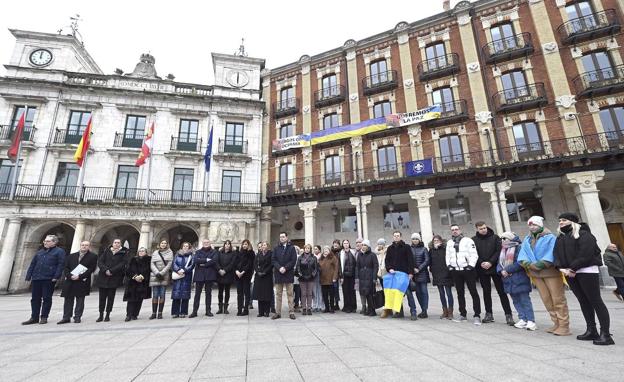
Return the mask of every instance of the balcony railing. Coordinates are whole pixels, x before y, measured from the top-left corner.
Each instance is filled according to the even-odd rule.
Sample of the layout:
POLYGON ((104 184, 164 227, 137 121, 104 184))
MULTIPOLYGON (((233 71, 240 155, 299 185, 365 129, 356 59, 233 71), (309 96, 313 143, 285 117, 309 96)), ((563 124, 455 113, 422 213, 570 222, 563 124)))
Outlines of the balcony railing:
POLYGON ((181 139, 178 137, 173 137, 172 135, 171 140, 170 150, 175 151, 197 152, 201 152, 202 148, 202 142, 201 138, 199 139, 181 139))
POLYGON ((396 70, 389 70, 391 71, 382 72, 366 77, 362 80, 363 90, 364 95, 369 95, 390 90, 397 88, 398 84, 398 78, 396 70))
MULTIPOLYGON (((581 136, 562 139, 521 144, 490 150, 467 152, 455 155, 442 156, 433 158, 433 173, 424 177, 432 177, 511 167, 515 167, 523 163, 532 164, 557 160, 567 159, 571 161, 586 157, 611 155, 615 153, 624 153, 624 139, 621 134, 614 132, 581 136)), ((398 167, 406 164, 400 164, 396 166, 383 166, 340 172, 333 172, 329 175, 318 175, 267 183, 267 197, 305 193, 316 190, 326 191, 330 189, 340 190, 351 187, 359 187, 374 184, 415 179, 404 175, 407 171, 399 171, 398 167)))
POLYGON ((418 64, 417 68, 419 75, 420 81, 426 81, 437 78, 454 74, 459 72, 459 56, 455 53, 445 55, 426 60, 418 64))
POLYGON ((219 139, 218 148, 218 154, 248 154, 248 140, 224 139, 219 139))
POLYGON ((584 73, 576 77, 572 80, 578 98, 585 97, 590 97, 607 94, 624 90, 624 65, 620 65, 618 66, 612 67, 584 73))
POLYGON ((449 102, 441 104, 441 114, 439 118, 426 121, 425 120, 422 124, 429 127, 444 125, 448 124, 455 123, 468 119, 467 101, 463 99, 457 101, 449 102))
POLYGON ((280 118, 291 115, 299 113, 299 100, 296 98, 289 98, 287 99, 281 100, 277 102, 273 103, 273 112, 274 118, 280 118))
POLYGON ((115 137, 113 147, 118 148, 142 148, 143 138, 139 139, 126 137, 124 133, 115 133, 115 137))
POLYGON ((53 143, 58 144, 79 144, 80 140, 82 139, 82 135, 78 131, 74 132, 68 132, 68 130, 56 130, 54 138, 53 143))
POLYGON ((594 13, 589 15, 573 19, 560 25, 557 30, 563 44, 573 44, 603 36, 612 35, 619 32, 621 28, 620 21, 614 9, 608 9, 603 11, 594 13))
MULTIPOLYGON (((140 205, 145 203, 146 189, 105 187, 94 187, 86 186, 81 189, 76 186, 17 184, 14 200, 36 202, 69 202, 74 203, 140 205)), ((177 206, 186 205, 199 207, 204 206, 237 206, 260 207, 260 193, 204 191, 149 189, 148 205, 171 206, 177 206)), ((11 184, 0 184, 0 200, 9 200, 11 184)))
POLYGON ((344 86, 340 85, 330 87, 315 91, 315 107, 319 108, 342 102, 346 99, 346 91, 344 86))
POLYGON ((524 32, 513 36, 492 41, 492 42, 485 45, 482 49, 485 60, 487 64, 497 63, 532 54, 534 49, 530 33, 524 32))
POLYGON ((547 100, 544 84, 542 83, 535 83, 527 85, 511 88, 496 93, 493 97, 494 106, 498 112, 512 112, 546 106, 547 100))
MULTIPOLYGON (((12 140, 15 133, 15 127, 12 128, 11 125, 0 125, 0 140, 12 140)), ((34 142, 34 135, 37 129, 33 126, 25 126, 22 137, 22 142, 34 142)))

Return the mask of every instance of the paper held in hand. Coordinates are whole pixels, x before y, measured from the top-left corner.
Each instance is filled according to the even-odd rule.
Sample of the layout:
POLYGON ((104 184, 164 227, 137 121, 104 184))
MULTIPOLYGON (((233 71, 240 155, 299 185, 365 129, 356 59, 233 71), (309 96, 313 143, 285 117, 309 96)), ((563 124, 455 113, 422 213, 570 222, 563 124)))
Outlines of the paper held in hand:
POLYGON ((85 272, 87 269, 88 268, 81 264, 79 264, 71 271, 71 275, 76 276, 78 276, 85 272))

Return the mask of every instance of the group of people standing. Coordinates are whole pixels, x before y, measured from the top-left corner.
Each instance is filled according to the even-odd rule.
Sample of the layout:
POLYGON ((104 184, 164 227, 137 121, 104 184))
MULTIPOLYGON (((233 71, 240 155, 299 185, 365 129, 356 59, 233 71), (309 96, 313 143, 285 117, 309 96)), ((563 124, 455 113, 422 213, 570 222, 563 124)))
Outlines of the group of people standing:
MULTIPOLYGON (((247 316, 253 300, 258 300, 258 317, 280 318, 284 289, 286 293, 289 319, 296 319, 295 312, 310 316, 314 312, 334 313, 338 308, 342 290, 342 312, 356 313, 358 291, 362 315, 375 316, 378 306, 373 297, 383 286, 383 276, 404 271, 411 281, 406 292, 411 320, 428 318, 429 294, 427 285, 431 282, 438 288, 442 311, 439 318, 462 322, 467 321, 465 289, 471 294, 474 325, 494 322, 491 293, 493 283, 501 303, 507 325, 532 331, 537 329, 530 295, 535 285, 553 323, 547 332, 560 336, 570 335, 568 308, 564 290, 567 284, 579 301, 587 326, 586 332, 576 337, 580 340, 591 340, 598 345, 614 344, 609 329, 609 314, 600 294, 598 266, 602 265, 601 252, 588 226, 572 213, 559 215, 559 227, 555 235, 544 227, 543 217, 533 216, 527 221, 529 233, 522 241, 514 232, 504 232, 499 236, 484 222, 476 222, 476 234, 471 238, 464 235, 457 224, 450 227, 451 238, 447 241, 437 234, 427 247, 418 233, 411 234, 411 244, 404 243, 400 231, 393 232, 393 242, 387 246, 384 239, 379 239, 374 251, 369 240, 358 239, 353 247, 349 240, 334 240, 331 246, 307 245, 300 249, 291 243, 286 232, 280 232, 278 245, 271 249, 267 242, 259 242, 257 253, 248 239, 237 249, 227 240, 216 250, 208 239, 196 250, 186 241, 175 255, 165 239, 151 255, 143 247, 128 262, 128 251, 117 238, 99 257, 90 251, 90 242, 82 241, 79 251, 66 256, 54 235, 48 236, 30 264, 25 280, 32 281, 31 318, 22 324, 47 323, 55 282, 63 278, 62 295, 65 299, 62 319, 58 323, 80 322, 84 309, 84 299, 91 291, 91 275, 99 268, 95 284, 99 290, 99 315, 96 322, 109 321, 117 288, 125 283, 126 321, 137 320, 144 299, 152 299, 152 319, 162 319, 167 287, 171 285, 171 314, 172 318, 197 317, 204 293, 205 315, 212 317, 212 286, 218 285, 218 314, 229 314, 230 289, 234 283, 237 289, 237 316, 247 316), (481 320, 481 301, 476 285, 477 279, 482 286, 485 315, 481 320), (457 294, 459 316, 454 315, 453 286, 457 294), (516 309, 520 321, 514 321, 508 295, 516 309), (193 288, 195 292, 191 314, 188 309, 193 288), (600 324, 600 333, 596 326, 596 315, 600 324)), ((614 293, 622 300, 624 283, 617 272, 624 272, 624 259, 613 244, 606 250, 620 256, 604 255, 610 270, 615 269, 618 288, 614 293)), ((399 311, 383 310, 381 317, 404 318, 403 307, 399 311)))

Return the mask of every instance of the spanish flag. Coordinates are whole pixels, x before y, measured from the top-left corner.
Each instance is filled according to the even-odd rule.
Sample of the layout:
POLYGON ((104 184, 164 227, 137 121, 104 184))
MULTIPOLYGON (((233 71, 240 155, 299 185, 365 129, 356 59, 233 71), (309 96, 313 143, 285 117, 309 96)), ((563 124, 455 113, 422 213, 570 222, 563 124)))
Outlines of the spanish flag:
POLYGON ((153 147, 153 139, 152 139, 154 131, 154 123, 153 121, 147 133, 143 142, 140 154, 136 161, 135 166, 138 167, 142 166, 150 155, 153 147))
POLYGON ((90 145, 90 141, 92 125, 92 117, 90 117, 89 121, 77 148, 74 155, 74 159, 79 167, 82 167, 83 162, 88 150, 90 145))
POLYGON ((409 286, 409 275, 403 272, 397 271, 393 274, 389 273, 383 277, 383 283, 385 302, 384 309, 390 309, 396 312, 400 312, 403 302, 403 298, 409 286))

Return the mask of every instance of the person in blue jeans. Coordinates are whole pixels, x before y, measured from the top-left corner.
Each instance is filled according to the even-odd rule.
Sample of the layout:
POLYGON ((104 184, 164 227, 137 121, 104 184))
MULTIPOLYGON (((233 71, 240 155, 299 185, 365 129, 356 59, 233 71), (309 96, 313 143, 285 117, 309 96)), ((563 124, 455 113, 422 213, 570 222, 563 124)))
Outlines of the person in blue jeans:
POLYGON ((54 235, 47 235, 43 242, 43 247, 37 251, 31 262, 26 275, 26 281, 32 282, 31 313, 30 319, 22 323, 22 325, 41 324, 47 324, 48 318, 52 305, 52 298, 54 287, 57 281, 62 275, 66 252, 61 248, 57 246, 58 242, 58 238, 54 235))
POLYGON ((413 280, 416 286, 416 296, 421 308, 421 313, 416 316, 419 318, 428 318, 427 309, 428 311, 428 302, 429 298, 427 286, 430 280, 429 275, 430 255, 421 238, 420 234, 414 232, 411 237, 411 249, 414 261, 414 275, 413 280))
POLYGON ((519 329, 525 329, 533 331, 537 329, 534 313, 530 296, 532 289, 531 283, 526 271, 518 261, 518 257, 520 250, 521 240, 514 232, 505 232, 499 236, 502 238, 502 246, 497 267, 497 271, 502 278, 504 289, 511 297, 520 319, 514 326, 519 329))
POLYGON ((429 251, 431 262, 430 267, 433 279, 433 285, 437 286, 443 311, 439 318, 453 320, 453 315, 454 301, 452 291, 453 281, 449 270, 446 264, 446 243, 440 235, 434 235, 429 251))

